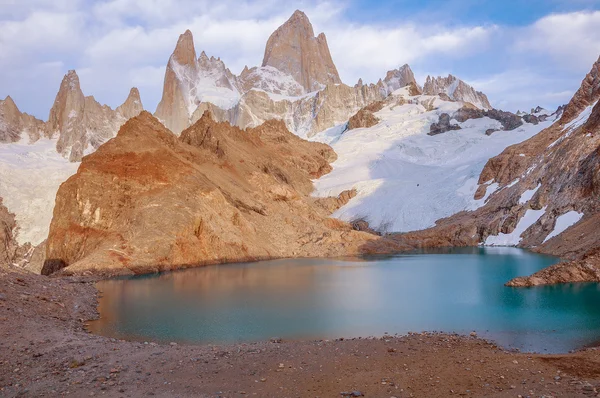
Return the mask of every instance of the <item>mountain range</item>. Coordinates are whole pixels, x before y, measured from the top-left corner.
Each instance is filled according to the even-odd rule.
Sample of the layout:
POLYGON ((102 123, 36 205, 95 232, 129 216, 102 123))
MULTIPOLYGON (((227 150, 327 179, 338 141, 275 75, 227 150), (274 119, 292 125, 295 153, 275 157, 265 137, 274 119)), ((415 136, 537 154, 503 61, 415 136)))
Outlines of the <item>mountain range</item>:
POLYGON ((516 114, 494 109, 486 95, 454 76, 428 77, 420 86, 408 64, 390 71, 375 84, 346 85, 341 81, 323 32, 316 36, 307 15, 298 10, 267 40, 262 63, 234 75, 222 60, 196 51, 191 31, 181 34, 166 65, 162 97, 153 116, 144 111, 138 89, 132 88, 125 102, 114 110, 82 92, 76 71, 66 73, 46 123, 20 111, 10 96, 0 103, 0 198, 0 218, 4 223, 2 258, 39 271, 50 273, 65 269, 70 272, 107 271, 111 273, 143 272, 191 265, 281 257, 387 252, 425 246, 456 245, 521 245, 580 261, 597 256, 593 250, 600 243, 591 238, 574 247, 559 239, 571 225, 595 225, 598 157, 596 104, 600 93, 597 63, 569 104, 553 112, 539 108, 516 114))

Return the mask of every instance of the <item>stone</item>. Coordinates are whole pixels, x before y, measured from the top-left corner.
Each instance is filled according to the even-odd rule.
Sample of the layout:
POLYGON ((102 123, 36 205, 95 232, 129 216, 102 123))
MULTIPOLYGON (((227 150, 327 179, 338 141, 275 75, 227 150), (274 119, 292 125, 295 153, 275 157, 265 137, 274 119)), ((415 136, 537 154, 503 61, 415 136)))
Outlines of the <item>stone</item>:
POLYGON ((262 66, 271 66, 293 77, 308 92, 320 89, 329 84, 340 84, 341 80, 331 57, 325 35, 321 33, 315 38, 312 25, 306 15, 297 9, 292 16, 269 37, 265 50, 262 66))
POLYGON ((100 274, 121 274, 146 273, 191 266, 282 257, 347 255, 361 253, 366 243, 379 237, 354 230, 350 224, 331 219, 326 208, 309 196, 313 189, 311 180, 331 171, 330 163, 337 157, 331 148, 323 144, 305 141, 290 133, 281 121, 270 121, 258 127, 244 131, 227 123, 214 121, 208 113, 177 137, 146 111, 123 125, 117 136, 83 159, 77 173, 62 184, 57 194, 55 212, 46 246, 46 261, 42 273, 80 274, 88 271, 100 274))
POLYGON ((477 91, 468 84, 452 75, 448 75, 447 77, 435 77, 427 76, 425 84, 423 88, 423 94, 428 95, 438 95, 442 93, 446 94, 451 100, 460 101, 471 104, 476 107, 483 110, 488 110, 493 109, 487 97, 484 93, 477 91))

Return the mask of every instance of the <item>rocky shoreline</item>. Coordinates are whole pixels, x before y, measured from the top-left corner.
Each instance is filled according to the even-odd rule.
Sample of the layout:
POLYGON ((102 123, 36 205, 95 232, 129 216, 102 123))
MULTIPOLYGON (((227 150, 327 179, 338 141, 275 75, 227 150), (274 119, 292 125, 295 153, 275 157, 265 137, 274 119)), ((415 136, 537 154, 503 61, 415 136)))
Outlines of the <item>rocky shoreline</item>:
POLYGON ((543 355, 509 352, 476 337, 426 333, 369 338, 290 342, 277 340, 247 344, 201 345, 162 344, 124 341, 89 334, 85 329, 86 322, 97 317, 97 292, 92 278, 39 276, 14 269, 2 268, 0 272, 0 391, 1 397, 34 396, 93 396, 136 397, 140 396, 223 397, 258 396, 264 397, 341 396, 403 397, 492 396, 504 397, 529 396, 597 396, 600 383, 600 353, 594 348, 566 355, 543 355))

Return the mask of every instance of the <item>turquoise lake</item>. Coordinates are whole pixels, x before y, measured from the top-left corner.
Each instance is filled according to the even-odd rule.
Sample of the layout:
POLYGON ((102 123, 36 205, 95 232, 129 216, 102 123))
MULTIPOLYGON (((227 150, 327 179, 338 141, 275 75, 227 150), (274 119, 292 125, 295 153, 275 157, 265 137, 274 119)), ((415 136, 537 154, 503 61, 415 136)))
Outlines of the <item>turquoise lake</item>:
POLYGON ((577 284, 529 288, 508 288, 503 284, 516 276, 528 275, 557 262, 556 258, 535 254, 515 248, 465 248, 432 251, 391 256, 343 260, 321 259, 291 259, 213 266, 100 282, 96 285, 102 294, 99 307, 101 319, 90 324, 90 331, 106 336, 144 341, 211 343, 253 342, 277 337, 287 340, 294 340, 363 337, 426 331, 453 332, 467 334, 474 331, 506 348, 517 348, 523 351, 557 353, 585 347, 600 341, 600 284, 577 284))

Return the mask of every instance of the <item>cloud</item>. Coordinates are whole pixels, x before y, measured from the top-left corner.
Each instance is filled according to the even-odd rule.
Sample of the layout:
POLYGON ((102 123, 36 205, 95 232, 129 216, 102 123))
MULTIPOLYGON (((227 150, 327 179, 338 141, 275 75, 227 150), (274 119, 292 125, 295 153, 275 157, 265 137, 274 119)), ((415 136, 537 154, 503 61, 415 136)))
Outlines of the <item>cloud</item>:
POLYGON ((515 49, 522 53, 531 53, 547 57, 565 69, 574 69, 580 71, 589 70, 600 53, 600 11, 584 11, 562 14, 553 14, 540 19, 531 26, 523 30, 515 45, 515 49))
POLYGON ((548 106, 564 102, 568 92, 577 88, 583 76, 600 53, 600 12, 576 12, 548 15, 529 26, 517 27, 478 24, 474 22, 456 24, 439 17, 432 23, 420 23, 406 15, 398 16, 395 22, 351 18, 349 10, 355 3, 338 0, 305 0, 283 3, 276 0, 132 0, 0 0, 0 62, 3 72, 0 76, 0 98, 11 93, 22 109, 45 118, 63 74, 69 69, 79 70, 83 91, 114 108, 122 102, 131 86, 139 86, 146 109, 154 110, 161 95, 165 65, 181 33, 188 29, 193 32, 197 51, 220 57, 234 73, 239 73, 245 65, 254 66, 261 63, 266 42, 270 34, 297 9, 304 10, 315 27, 315 33, 325 32, 335 62, 343 81, 351 85, 361 77, 366 82, 373 82, 384 76, 386 71, 409 62, 417 76, 452 73, 472 83, 490 96, 493 104, 510 109, 541 104, 548 106), (29 94, 40 88, 45 91, 36 95, 29 94))
POLYGON ((387 70, 396 68, 406 63, 411 63, 430 57, 440 57, 459 58, 467 55, 484 51, 489 45, 491 36, 496 31, 496 27, 463 27, 452 29, 430 26, 425 27, 409 24, 390 28, 380 28, 370 25, 357 26, 353 25, 341 28, 333 27, 328 35, 328 41, 333 55, 343 79, 348 82, 356 82, 360 76, 366 81, 375 81, 384 74, 387 70))

